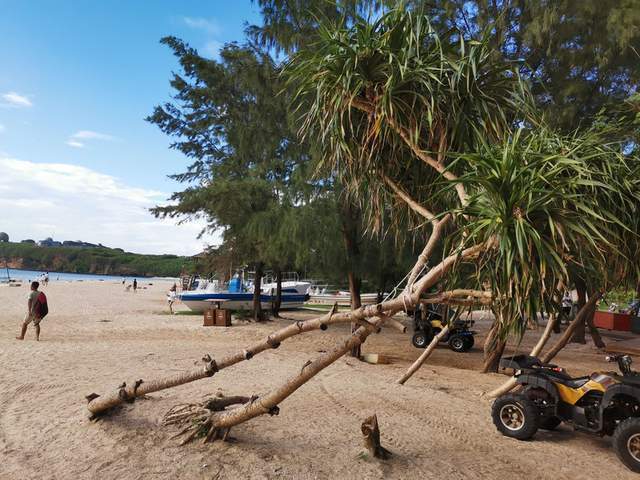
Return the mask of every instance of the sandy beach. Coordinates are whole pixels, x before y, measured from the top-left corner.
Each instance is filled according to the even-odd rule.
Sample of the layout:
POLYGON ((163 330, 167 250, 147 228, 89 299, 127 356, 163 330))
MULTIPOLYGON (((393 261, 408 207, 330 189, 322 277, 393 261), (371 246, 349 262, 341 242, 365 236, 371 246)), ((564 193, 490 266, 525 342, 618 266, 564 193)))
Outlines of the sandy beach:
MULTIPOLYGON (((338 361, 281 404, 279 417, 261 417, 232 429, 233 442, 206 444, 198 442, 181 447, 171 437, 177 430, 160 425, 162 417, 175 404, 198 401, 217 393, 260 396, 347 334, 347 325, 291 339, 279 348, 200 381, 151 395, 98 422, 88 422, 84 396, 92 392, 106 393, 126 381, 159 377, 192 368, 204 354, 221 355, 242 347, 291 322, 290 318, 259 324, 235 321, 231 328, 203 327, 201 315, 169 315, 164 295, 169 284, 157 283, 134 293, 125 291, 122 285, 105 282, 52 283, 46 289, 51 312, 42 325, 42 342, 35 343, 32 328, 23 342, 15 340, 25 308, 27 288, 0 287, 0 361, 0 479, 169 479, 278 478, 325 479, 345 478, 452 479, 495 478, 544 479, 637 478, 618 461, 608 439, 577 433, 563 425, 557 433, 538 432, 533 441, 520 442, 500 436, 490 420, 490 401, 480 394, 500 384, 506 377, 476 373, 482 358, 481 343, 487 324, 478 321, 477 345, 469 354, 458 354, 440 346, 429 361, 403 388, 393 382, 421 351, 411 347, 410 337, 391 330, 370 337, 363 351, 391 355, 394 361, 388 365, 369 365, 347 357, 338 361), (394 453, 390 461, 380 462, 364 455, 359 423, 375 411, 379 418, 383 445, 394 453)), ((567 347, 556 360, 574 375, 610 368, 591 345, 567 347)), ((518 351, 526 351, 537 337, 531 333, 518 351)), ((297 319, 311 315, 308 311, 284 314, 297 319)))

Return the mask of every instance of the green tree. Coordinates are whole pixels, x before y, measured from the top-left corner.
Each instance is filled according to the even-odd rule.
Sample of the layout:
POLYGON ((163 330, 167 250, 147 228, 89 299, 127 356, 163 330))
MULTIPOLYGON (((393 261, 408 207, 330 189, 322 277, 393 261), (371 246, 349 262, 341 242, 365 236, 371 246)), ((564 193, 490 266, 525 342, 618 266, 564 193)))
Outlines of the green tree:
POLYGON ((426 11, 439 23, 448 28, 456 28, 467 38, 476 38, 484 31, 491 31, 491 43, 497 53, 520 64, 520 74, 529 80, 538 106, 544 113, 549 124, 566 132, 590 125, 604 106, 623 102, 636 90, 640 80, 640 3, 636 0, 557 0, 553 1, 533 0, 451 0, 427 1, 417 0, 410 4, 426 11))
POLYGON ((159 216, 206 217, 210 229, 222 229, 224 243, 234 250, 234 258, 255 268, 254 317, 260 318, 260 281, 267 261, 281 268, 289 263, 290 246, 278 240, 280 233, 288 227, 281 222, 292 217, 283 215, 286 210, 308 201, 314 190, 303 171, 310 154, 297 140, 288 109, 287 96, 277 67, 268 54, 250 45, 244 46, 229 44, 222 49, 219 61, 205 59, 178 39, 168 37, 163 40, 179 59, 183 74, 175 74, 171 83, 176 92, 175 101, 157 107, 148 120, 160 127, 163 132, 177 139, 172 145, 194 161, 185 172, 171 177, 188 185, 186 189, 172 195, 172 205, 154 208, 154 213, 159 216))
MULTIPOLYGON (((444 239, 447 256, 472 243, 482 250, 475 286, 478 290, 488 280, 494 296, 492 307, 496 317, 485 369, 495 369, 507 334, 523 335, 525 314, 531 318, 551 301, 560 280, 567 280, 567 265, 579 258, 600 266, 605 251, 613 255, 621 245, 614 225, 621 225, 629 212, 620 209, 614 191, 630 199, 629 188, 617 178, 626 178, 630 171, 618 145, 599 145, 593 132, 565 137, 550 130, 531 113, 531 101, 511 64, 492 50, 490 34, 468 42, 449 31, 439 32, 429 18, 410 10, 396 9, 371 22, 365 19, 329 23, 320 30, 319 41, 307 50, 301 50, 290 62, 289 73, 299 86, 303 101, 312 104, 304 116, 307 133, 323 140, 325 147, 324 162, 332 167, 357 196, 368 198, 376 219, 391 193, 432 224, 424 254, 427 258, 441 240, 443 221, 455 227, 444 239), (610 200, 604 204, 602 197, 587 194, 589 188, 595 188, 610 200), (513 129, 516 123, 536 125, 532 130, 513 129), (603 223, 612 235, 605 235, 594 225, 603 223), (429 176, 434 179, 429 183, 414 180, 429 176), (601 179, 602 165, 610 168, 601 179), (404 174, 423 170, 422 176, 404 174)), ((444 286, 457 285, 461 279, 454 269, 444 286)))
POLYGON ((0 242, 9 242, 9 238, 8 234, 4 232, 0 232, 0 242))

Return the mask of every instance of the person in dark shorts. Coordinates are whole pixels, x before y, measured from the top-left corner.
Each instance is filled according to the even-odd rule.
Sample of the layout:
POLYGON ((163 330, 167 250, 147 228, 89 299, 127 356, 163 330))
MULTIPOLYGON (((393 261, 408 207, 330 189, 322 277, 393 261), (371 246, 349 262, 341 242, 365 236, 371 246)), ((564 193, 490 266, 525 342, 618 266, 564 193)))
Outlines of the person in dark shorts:
POLYGON ((40 294, 38 290, 39 286, 39 282, 35 281, 31 283, 31 289, 27 298, 28 302, 27 304, 28 308, 27 313, 22 324, 21 333, 16 339, 20 340, 24 340, 25 335, 29 324, 33 323, 36 335, 36 340, 39 341, 40 331, 40 322, 42 319, 37 317, 36 308, 37 300, 40 294))

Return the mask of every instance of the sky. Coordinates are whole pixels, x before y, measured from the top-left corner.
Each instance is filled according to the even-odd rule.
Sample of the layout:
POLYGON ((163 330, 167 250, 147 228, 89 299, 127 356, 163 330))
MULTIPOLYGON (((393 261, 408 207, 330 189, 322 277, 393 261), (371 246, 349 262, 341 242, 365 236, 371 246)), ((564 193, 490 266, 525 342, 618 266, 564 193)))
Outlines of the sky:
POLYGON ((177 225, 175 221, 155 219, 147 208, 164 203, 171 193, 183 187, 166 176, 183 171, 190 162, 178 152, 169 149, 170 139, 144 119, 156 105, 171 99, 170 76, 179 66, 168 48, 158 42, 163 36, 174 35, 186 41, 204 55, 214 59, 224 42, 243 41, 245 24, 260 23, 259 9, 248 0, 155 0, 151 1, 113 0, 0 0, 0 230, 8 233, 12 241, 52 237, 57 240, 81 240, 140 253, 167 253, 191 255, 202 251, 204 245, 218 243, 218 235, 210 234, 197 238, 204 225, 201 220, 177 225))

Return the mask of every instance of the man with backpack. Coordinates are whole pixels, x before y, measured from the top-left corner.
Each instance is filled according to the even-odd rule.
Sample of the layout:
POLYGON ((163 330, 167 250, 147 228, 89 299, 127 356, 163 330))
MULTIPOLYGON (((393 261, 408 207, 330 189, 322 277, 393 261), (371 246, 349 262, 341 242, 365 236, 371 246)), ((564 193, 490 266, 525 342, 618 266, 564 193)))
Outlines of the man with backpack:
POLYGON ((47 315, 48 311, 47 299, 43 292, 38 291, 39 285, 37 281, 31 282, 31 290, 28 296, 28 311, 23 323, 20 336, 15 338, 23 341, 29 324, 33 322, 36 334, 36 341, 39 341, 40 329, 39 325, 42 319, 47 315))

